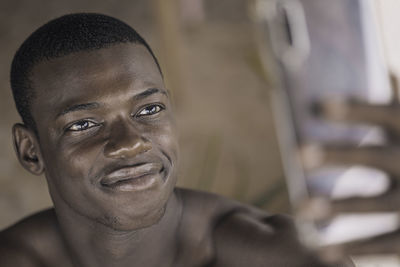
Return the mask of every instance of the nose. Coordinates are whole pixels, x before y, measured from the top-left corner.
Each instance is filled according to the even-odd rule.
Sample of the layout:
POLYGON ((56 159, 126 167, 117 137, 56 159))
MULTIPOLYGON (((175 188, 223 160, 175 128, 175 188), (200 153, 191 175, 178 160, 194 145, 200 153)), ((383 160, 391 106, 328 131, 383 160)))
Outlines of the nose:
POLYGON ((138 155, 147 151, 151 150, 152 146, 150 141, 141 136, 141 135, 137 129, 130 125, 124 125, 123 123, 119 123, 113 127, 110 131, 109 139, 104 148, 104 153, 106 157, 111 158, 119 159, 128 158, 132 158, 138 155))

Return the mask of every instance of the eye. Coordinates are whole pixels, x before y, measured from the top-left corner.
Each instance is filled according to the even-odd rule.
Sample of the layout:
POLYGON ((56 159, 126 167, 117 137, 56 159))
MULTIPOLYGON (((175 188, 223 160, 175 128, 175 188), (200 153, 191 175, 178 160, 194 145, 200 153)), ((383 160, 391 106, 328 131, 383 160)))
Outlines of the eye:
POLYGON ((68 131, 83 131, 89 129, 93 127, 98 126, 98 123, 92 122, 94 121, 86 120, 82 120, 74 123, 65 129, 68 131))
POLYGON ((163 106, 159 104, 152 104, 154 105, 150 105, 143 108, 136 114, 136 117, 148 116, 156 114, 165 109, 164 106, 163 106))

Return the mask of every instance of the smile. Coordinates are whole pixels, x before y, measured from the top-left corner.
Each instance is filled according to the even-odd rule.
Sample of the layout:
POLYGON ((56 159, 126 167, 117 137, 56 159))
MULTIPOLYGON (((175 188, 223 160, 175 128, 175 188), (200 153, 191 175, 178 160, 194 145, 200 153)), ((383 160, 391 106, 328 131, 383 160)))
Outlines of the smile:
POLYGON ((138 191, 146 189, 151 187, 155 185, 162 180, 161 175, 163 171, 163 166, 159 163, 147 163, 139 165, 123 167, 114 171, 113 171, 100 180, 100 183, 102 187, 115 191, 138 191))

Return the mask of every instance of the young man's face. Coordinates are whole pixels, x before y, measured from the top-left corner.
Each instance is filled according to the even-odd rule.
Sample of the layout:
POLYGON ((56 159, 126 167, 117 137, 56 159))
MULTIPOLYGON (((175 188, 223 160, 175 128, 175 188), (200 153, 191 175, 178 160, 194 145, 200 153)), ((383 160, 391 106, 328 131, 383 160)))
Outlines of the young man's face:
POLYGON ((36 95, 32 107, 32 114, 37 126, 40 148, 45 167, 45 172, 51 194, 57 208, 60 202, 82 215, 117 229, 127 230, 149 226, 159 219, 176 182, 177 146, 174 120, 168 95, 164 87, 162 77, 153 58, 144 46, 129 43, 114 45, 109 48, 73 54, 41 63, 34 67, 31 79, 36 95))

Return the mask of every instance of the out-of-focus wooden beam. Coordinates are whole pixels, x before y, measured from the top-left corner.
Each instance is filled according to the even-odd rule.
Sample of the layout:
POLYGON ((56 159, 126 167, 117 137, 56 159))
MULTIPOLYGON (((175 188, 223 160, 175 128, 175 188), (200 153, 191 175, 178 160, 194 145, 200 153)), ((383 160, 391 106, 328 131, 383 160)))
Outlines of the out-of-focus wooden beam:
POLYGON ((182 42, 180 25, 179 14, 179 0, 152 0, 153 13, 156 21, 163 65, 165 69, 163 69, 167 85, 177 102, 182 98, 183 91, 184 75, 182 65, 182 60, 181 49, 183 45, 182 42))

